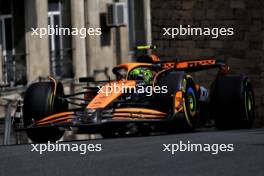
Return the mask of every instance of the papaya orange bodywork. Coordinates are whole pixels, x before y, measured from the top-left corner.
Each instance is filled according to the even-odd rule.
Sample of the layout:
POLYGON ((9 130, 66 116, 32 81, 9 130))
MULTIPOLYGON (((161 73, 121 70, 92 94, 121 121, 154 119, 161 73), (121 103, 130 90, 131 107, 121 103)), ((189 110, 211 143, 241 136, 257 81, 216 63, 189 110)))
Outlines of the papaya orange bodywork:
MULTIPOLYGON (((88 105, 86 108, 89 109, 97 109, 104 108, 112 102, 118 97, 122 94, 122 90, 121 90, 117 92, 111 91, 107 96, 105 92, 98 92, 98 93, 88 105)), ((105 87, 105 90, 107 86, 113 87, 115 83, 115 86, 124 87, 135 87, 136 83, 137 82, 130 80, 132 81, 121 81, 109 83, 105 84, 102 89, 104 90, 105 87)))
POLYGON ((158 119, 163 118, 166 116, 164 115, 151 115, 147 114, 131 113, 115 113, 114 112, 113 117, 125 117, 134 118, 132 117, 137 118, 160 118, 158 119))
POLYGON ((202 66, 209 65, 213 65, 217 62, 216 61, 215 59, 206 59, 208 60, 204 60, 188 61, 183 61, 176 64, 176 68, 179 69, 181 69, 191 67, 202 66))
POLYGON ((143 108, 117 108, 119 109, 115 109, 115 113, 133 113, 144 114, 159 115, 166 115, 166 113, 159 111, 151 109, 143 108))
POLYGON ((69 115, 73 115, 75 113, 73 112, 60 112, 62 113, 58 113, 44 118, 36 122, 36 123, 40 123, 46 121, 52 120, 57 118, 60 117, 69 115))
POLYGON ((177 91, 175 97, 175 98, 174 102, 175 100, 174 104, 175 108, 174 106, 175 110, 176 114, 177 113, 181 111, 182 111, 183 107, 182 105, 183 103, 183 92, 181 91, 177 91))
POLYGON ((152 66, 152 64, 148 63, 128 63, 124 64, 121 64, 116 67, 116 68, 120 68, 118 67, 122 68, 122 67, 127 69, 128 71, 128 72, 137 67, 142 66, 152 66))
POLYGON ((42 122, 40 122, 36 124, 37 126, 44 125, 57 122, 62 122, 63 120, 63 122, 67 121, 68 122, 72 120, 73 118, 74 120, 74 116, 70 115, 69 116, 65 116, 55 119, 42 122))
POLYGON ((214 59, 207 59, 205 60, 198 60, 188 61, 184 61, 176 62, 178 61, 171 62, 167 62, 163 64, 163 68, 166 69, 173 69, 171 68, 180 69, 185 69, 193 67, 210 65, 214 65, 216 64, 216 60, 214 59))

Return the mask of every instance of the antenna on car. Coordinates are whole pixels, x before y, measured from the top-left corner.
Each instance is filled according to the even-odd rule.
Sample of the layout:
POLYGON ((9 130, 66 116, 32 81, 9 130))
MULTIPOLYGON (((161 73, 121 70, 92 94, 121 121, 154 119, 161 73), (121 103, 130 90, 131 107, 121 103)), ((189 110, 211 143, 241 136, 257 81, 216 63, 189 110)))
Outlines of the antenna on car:
POLYGON ((159 57, 156 55, 152 53, 152 49, 153 50, 157 49, 157 46, 155 45, 142 45, 135 47, 135 50, 138 51, 143 51, 144 53, 139 54, 139 52, 136 56, 136 61, 138 62, 151 63, 155 63, 160 61, 159 57))
POLYGON ((144 51, 144 54, 149 54, 147 53, 151 50, 157 49, 157 46, 155 45, 138 45, 140 46, 136 46, 135 49, 137 51, 144 51))

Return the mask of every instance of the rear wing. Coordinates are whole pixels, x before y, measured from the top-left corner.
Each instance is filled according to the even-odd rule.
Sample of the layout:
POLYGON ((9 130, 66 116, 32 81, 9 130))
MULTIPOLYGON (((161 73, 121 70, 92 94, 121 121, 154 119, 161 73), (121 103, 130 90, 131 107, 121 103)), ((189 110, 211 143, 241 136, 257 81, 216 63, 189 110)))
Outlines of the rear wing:
POLYGON ((229 71, 229 68, 224 60, 218 60, 213 58, 209 58, 209 59, 189 60, 183 61, 174 60, 168 61, 162 61, 158 64, 161 64, 161 67, 165 69, 173 69, 181 71, 192 72, 204 70, 209 69, 218 68, 222 69, 223 68, 227 68, 229 71))

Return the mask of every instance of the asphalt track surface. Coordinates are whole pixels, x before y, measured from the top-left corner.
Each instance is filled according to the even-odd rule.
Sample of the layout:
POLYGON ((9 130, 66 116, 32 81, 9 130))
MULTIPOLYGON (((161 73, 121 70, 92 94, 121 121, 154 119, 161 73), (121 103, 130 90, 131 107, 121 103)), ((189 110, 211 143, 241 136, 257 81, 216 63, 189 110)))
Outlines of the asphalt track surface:
POLYGON ((66 176, 85 175, 91 176, 98 175, 111 175, 115 176, 119 175, 123 176, 130 175, 148 175, 155 176, 155 175, 192 176, 264 176, 264 129, 252 129, 251 130, 217 131, 189 133, 143 137, 134 137, 111 139, 103 139, 84 141, 77 141, 65 142, 69 144, 75 143, 80 144, 98 144, 102 144, 103 150, 100 152, 90 152, 82 156, 77 152, 49 152, 41 155, 36 152, 31 152, 32 147, 29 144, 25 145, 0 146, 0 176, 25 175, 29 176, 34 175, 40 176, 45 175, 62 175, 66 176), (168 152, 163 152, 163 144, 172 144, 179 143, 180 140, 203 144, 207 143, 210 144, 218 143, 216 144, 229 143, 234 144, 234 152, 223 152, 213 155, 209 152, 177 152, 173 156, 168 152))

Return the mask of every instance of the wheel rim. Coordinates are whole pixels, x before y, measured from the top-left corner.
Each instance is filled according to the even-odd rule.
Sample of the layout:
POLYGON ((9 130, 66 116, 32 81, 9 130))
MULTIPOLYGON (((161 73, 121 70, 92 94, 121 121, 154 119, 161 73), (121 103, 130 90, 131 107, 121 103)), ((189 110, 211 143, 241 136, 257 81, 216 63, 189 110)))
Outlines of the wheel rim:
POLYGON ((252 92, 250 91, 245 91, 245 106, 247 119, 250 120, 250 115, 252 114, 253 110, 254 103, 253 96, 252 92))
POLYGON ((196 120, 193 118, 196 116, 197 110, 197 103, 195 93, 192 87, 189 87, 186 92, 185 97, 185 101, 183 105, 185 116, 186 120, 188 124, 191 128, 195 125, 193 123, 194 121, 192 120, 196 120))
POLYGON ((193 116, 196 114, 197 105, 196 102, 196 97, 194 92, 192 88, 190 88, 192 87, 188 88, 187 93, 187 104, 189 111, 192 117, 193 116))

